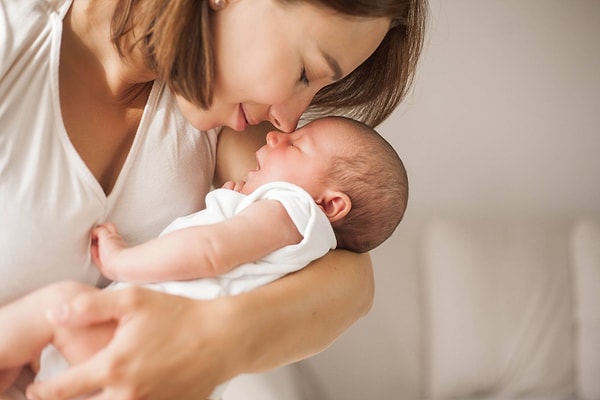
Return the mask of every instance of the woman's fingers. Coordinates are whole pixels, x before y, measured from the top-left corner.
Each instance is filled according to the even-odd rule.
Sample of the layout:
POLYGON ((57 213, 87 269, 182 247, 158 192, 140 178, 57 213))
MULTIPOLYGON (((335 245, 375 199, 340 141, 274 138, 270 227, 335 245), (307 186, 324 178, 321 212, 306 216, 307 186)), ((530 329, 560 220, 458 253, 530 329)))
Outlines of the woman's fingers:
POLYGON ((112 290, 97 291, 79 294, 69 301, 61 304, 47 311, 48 320, 53 323, 71 327, 83 327, 91 325, 120 319, 130 310, 135 309, 135 303, 141 302, 139 291, 142 289, 132 288, 119 290, 110 291, 112 290))
POLYGON ((100 372, 106 369, 101 366, 106 365, 105 352, 101 351, 84 363, 74 366, 58 376, 45 381, 37 381, 30 385, 27 390, 27 395, 28 399, 43 400, 57 399, 64 400, 70 399, 100 391, 105 380, 105 374, 100 372))
POLYGON ((94 400, 132 399, 165 400, 193 400, 207 398, 216 385, 228 377, 223 358, 224 348, 232 348, 229 341, 223 341, 222 325, 219 321, 225 313, 219 303, 226 307, 221 301, 202 307, 205 303, 134 287, 120 290, 99 292, 91 296, 82 296, 67 304, 73 309, 67 313, 65 320, 70 325, 82 327, 99 322, 114 321, 118 325, 112 340, 107 346, 90 359, 72 368, 58 377, 32 385, 28 393, 32 398, 42 400, 56 399, 65 400, 84 395, 92 395, 94 400))

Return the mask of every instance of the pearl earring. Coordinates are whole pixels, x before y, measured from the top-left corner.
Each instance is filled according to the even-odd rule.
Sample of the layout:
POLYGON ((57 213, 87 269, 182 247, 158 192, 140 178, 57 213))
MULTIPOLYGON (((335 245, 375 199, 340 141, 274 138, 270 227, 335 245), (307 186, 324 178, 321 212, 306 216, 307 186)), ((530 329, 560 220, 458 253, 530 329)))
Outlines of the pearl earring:
POLYGON ((214 11, 218 11, 226 7, 227 3, 227 0, 209 0, 209 4, 212 10, 214 11))

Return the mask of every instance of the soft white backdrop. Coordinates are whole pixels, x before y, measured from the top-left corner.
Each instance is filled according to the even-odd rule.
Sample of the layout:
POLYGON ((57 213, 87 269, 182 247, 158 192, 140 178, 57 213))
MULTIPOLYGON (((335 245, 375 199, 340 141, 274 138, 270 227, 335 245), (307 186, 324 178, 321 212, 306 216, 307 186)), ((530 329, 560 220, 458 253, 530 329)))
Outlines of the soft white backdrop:
POLYGON ((411 228, 411 219, 417 216, 452 213, 456 214, 571 217, 600 214, 600 0, 430 0, 431 18, 425 52, 412 93, 401 107, 378 130, 393 143, 406 164, 411 184, 411 195, 407 218, 393 237, 373 252, 376 274, 377 290, 373 311, 353 327, 328 350, 301 365, 302 372, 316 384, 321 400, 399 399, 404 387, 419 385, 419 349, 410 349, 402 343, 412 343, 419 331, 404 324, 412 319, 418 324, 414 309, 419 296, 418 288, 403 283, 404 265, 396 265, 397 253, 412 247, 410 235, 402 234, 411 228))
POLYGON ((393 143, 407 164, 411 180, 411 211, 449 209, 515 211, 571 214, 598 210, 600 206, 600 40, 600 2, 596 0, 431 0, 432 15, 427 46, 412 95, 395 114, 380 127, 380 131, 393 143))

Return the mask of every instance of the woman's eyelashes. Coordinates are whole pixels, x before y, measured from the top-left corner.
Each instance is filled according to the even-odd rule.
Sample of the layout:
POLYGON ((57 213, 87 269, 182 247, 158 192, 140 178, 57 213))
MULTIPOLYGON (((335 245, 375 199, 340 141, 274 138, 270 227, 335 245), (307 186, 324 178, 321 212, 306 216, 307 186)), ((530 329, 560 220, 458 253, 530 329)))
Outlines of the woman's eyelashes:
POLYGON ((307 76, 306 70, 307 69, 303 66, 301 70, 300 77, 300 81, 303 85, 308 86, 310 82, 307 76))

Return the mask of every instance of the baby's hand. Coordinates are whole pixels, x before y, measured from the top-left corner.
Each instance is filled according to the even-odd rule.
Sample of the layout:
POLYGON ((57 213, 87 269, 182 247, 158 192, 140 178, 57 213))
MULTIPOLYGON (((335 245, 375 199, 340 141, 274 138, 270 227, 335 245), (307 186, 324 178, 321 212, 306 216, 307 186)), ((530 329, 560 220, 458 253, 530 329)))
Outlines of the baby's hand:
POLYGON ((121 250, 127 247, 125 242, 119 233, 115 224, 111 222, 107 222, 107 223, 99 225, 92 230, 91 237, 91 251, 92 259, 96 265, 106 277, 113 280, 117 279, 117 272, 112 264, 114 264, 113 260, 121 250))
POLYGON ((227 181, 221 188, 233 190, 237 192, 241 192, 241 191, 244 186, 246 182, 244 181, 227 181))

